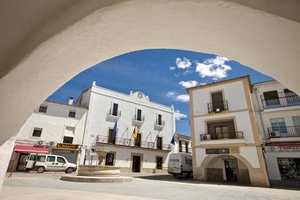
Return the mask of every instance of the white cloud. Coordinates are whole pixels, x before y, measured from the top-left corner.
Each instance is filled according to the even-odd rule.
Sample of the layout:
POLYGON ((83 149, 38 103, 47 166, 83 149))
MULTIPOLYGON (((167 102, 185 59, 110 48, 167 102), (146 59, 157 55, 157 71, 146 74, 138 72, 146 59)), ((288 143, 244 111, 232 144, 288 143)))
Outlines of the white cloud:
POLYGON ((175 97, 176 93, 175 91, 171 91, 167 93, 166 96, 170 98, 171 98, 175 97))
POLYGON ((228 59, 224 57, 216 56, 218 57, 214 58, 208 59, 201 63, 197 61, 196 70, 202 78, 206 77, 210 77, 214 80, 225 78, 228 76, 227 71, 232 70, 232 68, 224 63, 227 61, 228 61, 228 59))
POLYGON ((180 85, 184 87, 184 88, 188 88, 196 86, 198 83, 198 82, 194 80, 189 80, 191 81, 180 81, 179 84, 180 85))
POLYGON ((199 85, 206 85, 208 83, 199 83, 199 85))
POLYGON ((185 94, 179 94, 174 91, 171 91, 167 93, 166 96, 171 99, 175 101, 184 102, 189 102, 189 95, 185 94))
POLYGON ((178 95, 174 98, 178 101, 183 102, 189 102, 189 95, 185 94, 181 94, 179 95, 178 95))
POLYGON ((179 58, 176 58, 176 64, 178 68, 182 69, 186 69, 190 67, 192 63, 191 64, 190 60, 184 57, 183 59, 179 58))
POLYGON ((187 115, 182 113, 178 110, 175 110, 175 119, 178 120, 187 118, 187 115))
POLYGON ((169 70, 171 71, 176 69, 177 68, 173 66, 169 66, 169 70))

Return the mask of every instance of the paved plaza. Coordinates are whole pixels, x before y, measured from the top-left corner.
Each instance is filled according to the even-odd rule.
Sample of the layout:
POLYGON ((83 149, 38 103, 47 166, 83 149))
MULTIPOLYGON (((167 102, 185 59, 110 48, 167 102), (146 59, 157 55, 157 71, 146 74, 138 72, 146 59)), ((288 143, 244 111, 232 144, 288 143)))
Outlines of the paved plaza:
POLYGON ((14 173, 11 178, 5 180, 0 196, 0 200, 33 200, 37 199, 46 200, 74 199, 78 200, 107 199, 130 199, 134 200, 139 199, 143 200, 152 199, 172 199, 185 200, 189 199, 218 200, 253 200, 293 200, 300 199, 300 190, 277 189, 269 188, 264 188, 245 186, 237 186, 217 184, 210 184, 193 181, 191 179, 177 178, 168 175, 142 176, 135 176, 132 182, 128 183, 84 183, 68 182, 59 180, 60 176, 65 173, 46 173, 42 174, 32 173, 14 173))

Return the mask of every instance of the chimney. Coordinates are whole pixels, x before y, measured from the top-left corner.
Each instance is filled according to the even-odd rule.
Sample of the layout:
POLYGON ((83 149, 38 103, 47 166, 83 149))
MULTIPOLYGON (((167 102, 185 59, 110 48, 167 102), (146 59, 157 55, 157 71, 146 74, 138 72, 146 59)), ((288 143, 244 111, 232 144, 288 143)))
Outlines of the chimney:
POLYGON ((68 105, 73 105, 73 102, 74 98, 75 97, 71 96, 70 95, 68 105))

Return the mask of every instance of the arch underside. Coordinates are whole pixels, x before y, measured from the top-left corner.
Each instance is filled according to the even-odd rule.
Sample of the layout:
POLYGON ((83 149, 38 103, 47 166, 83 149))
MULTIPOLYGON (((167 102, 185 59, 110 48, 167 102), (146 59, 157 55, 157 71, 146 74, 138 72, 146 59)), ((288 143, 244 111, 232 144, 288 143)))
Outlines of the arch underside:
POLYGON ((300 90, 297 86, 300 82, 298 77, 300 58, 300 28, 299 23, 225 0, 221 1, 212 0, 170 1, 155 0, 151 1, 127 0, 129 1, 115 1, 109 4, 98 1, 91 1, 87 2, 79 1, 65 8, 41 26, 17 48, 1 66, 1 73, 0 91, 2 99, 0 107, 2 114, 0 118, 1 135, 0 144, 4 143, 7 139, 16 134, 21 126, 29 116, 34 108, 58 88, 81 71, 110 58, 129 52, 146 49, 164 48, 189 50, 199 52, 211 53, 227 57, 232 60, 236 60, 259 71, 272 76, 299 94, 300 90))

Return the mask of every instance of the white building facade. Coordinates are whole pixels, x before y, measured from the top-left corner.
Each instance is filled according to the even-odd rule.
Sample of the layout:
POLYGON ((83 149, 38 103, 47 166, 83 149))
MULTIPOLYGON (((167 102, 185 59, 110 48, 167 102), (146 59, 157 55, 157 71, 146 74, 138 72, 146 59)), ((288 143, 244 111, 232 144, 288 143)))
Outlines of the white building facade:
POLYGON ((171 147, 170 143, 175 131, 175 125, 174 108, 151 102, 147 96, 141 92, 132 92, 128 95, 100 87, 94 82, 91 88, 84 91, 77 100, 76 105, 84 106, 88 108, 87 120, 83 143, 84 148, 80 160, 80 164, 86 164, 99 165, 99 158, 97 152, 99 150, 108 152, 103 164, 120 167, 122 172, 143 172, 150 173, 162 171, 166 171, 167 167, 168 156, 171 151, 171 147), (134 138, 134 129, 138 133, 134 138))
POLYGON ((191 137, 189 136, 178 133, 177 132, 174 136, 174 143, 175 143, 172 149, 172 153, 180 153, 178 152, 192 153, 191 137))
POLYGON ((193 174, 195 179, 209 181, 224 181, 246 183, 250 183, 256 186, 262 186, 269 187, 268 177, 262 151, 260 136, 257 128, 253 110, 253 105, 251 95, 252 91, 249 76, 238 78, 195 87, 187 89, 190 96, 190 105, 192 136, 193 164, 193 174))
POLYGON ((29 153, 50 153, 65 156, 69 162, 78 163, 80 156, 80 149, 82 142, 86 120, 87 108, 77 107, 72 105, 73 101, 73 97, 70 97, 69 104, 64 104, 47 101, 43 102, 39 107, 34 110, 32 114, 27 120, 21 128, 16 138, 15 147, 11 159, 8 171, 13 171, 17 170, 20 171, 25 170, 25 160, 29 153))
POLYGON ((253 99, 255 103, 255 107, 257 123, 264 145, 265 158, 270 180, 273 182, 280 181, 300 181, 300 97, 282 85, 278 82, 276 80, 254 84, 253 87, 254 91, 253 95, 253 99))

